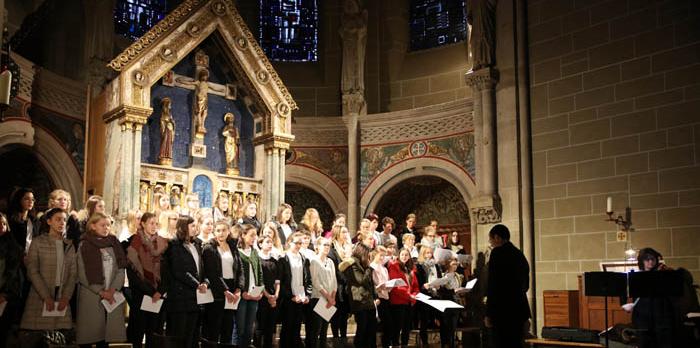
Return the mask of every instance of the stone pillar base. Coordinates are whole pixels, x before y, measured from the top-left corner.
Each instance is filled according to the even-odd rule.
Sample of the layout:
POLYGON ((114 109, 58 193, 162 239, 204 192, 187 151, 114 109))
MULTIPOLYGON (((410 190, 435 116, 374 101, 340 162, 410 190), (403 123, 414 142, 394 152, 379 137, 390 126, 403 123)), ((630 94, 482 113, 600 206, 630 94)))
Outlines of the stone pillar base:
POLYGON ((237 168, 227 168, 226 170, 226 174, 229 175, 236 176, 240 175, 240 170, 237 168))

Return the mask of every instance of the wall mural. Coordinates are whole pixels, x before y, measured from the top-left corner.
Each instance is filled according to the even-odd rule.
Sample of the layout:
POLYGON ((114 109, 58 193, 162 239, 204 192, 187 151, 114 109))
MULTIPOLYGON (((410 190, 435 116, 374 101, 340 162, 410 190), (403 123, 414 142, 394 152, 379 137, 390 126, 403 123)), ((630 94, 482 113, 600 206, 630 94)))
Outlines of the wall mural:
POLYGON ((346 147, 321 148, 293 147, 288 156, 286 163, 288 165, 294 164, 313 168, 331 178, 340 188, 347 196, 348 180, 348 151, 346 147))
POLYGON ((468 209, 463 197, 453 185, 442 178, 431 176, 421 176, 404 180, 393 187, 381 197, 374 212, 381 217, 390 216, 395 220, 398 226, 403 226, 405 217, 410 213, 415 213, 417 217, 417 225, 422 233, 422 227, 428 225, 433 218, 439 222, 439 234, 454 231, 459 231, 461 241, 464 247, 469 250, 470 240, 469 236, 471 224, 468 209))
POLYGON ((294 218, 297 223, 300 223, 303 216, 307 208, 315 208, 319 213, 319 215, 323 223, 324 230, 330 230, 333 218, 335 214, 326 200, 317 192, 307 187, 292 183, 287 183, 285 187, 285 202, 292 205, 294 218))
POLYGON ((84 175, 85 147, 85 121, 62 115, 35 105, 33 105, 29 111, 32 122, 39 125, 46 131, 54 136, 58 142, 63 144, 67 152, 73 160, 81 175, 84 175))
POLYGON ((405 160, 422 157, 433 157, 442 158, 452 162, 464 169, 473 180, 475 177, 474 137, 473 133, 465 133, 449 137, 394 145, 390 145, 368 146, 361 149, 361 155, 360 182, 362 192, 374 178, 393 165, 405 160))

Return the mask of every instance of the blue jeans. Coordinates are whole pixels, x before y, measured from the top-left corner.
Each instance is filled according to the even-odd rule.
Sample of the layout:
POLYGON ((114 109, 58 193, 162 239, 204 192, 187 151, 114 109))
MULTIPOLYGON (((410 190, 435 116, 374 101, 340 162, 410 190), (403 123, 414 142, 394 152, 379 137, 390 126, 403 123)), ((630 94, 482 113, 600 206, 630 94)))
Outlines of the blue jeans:
POLYGON ((252 338, 258 305, 258 301, 253 301, 241 299, 238 308, 236 319, 239 341, 238 343, 240 348, 245 348, 249 347, 252 338))

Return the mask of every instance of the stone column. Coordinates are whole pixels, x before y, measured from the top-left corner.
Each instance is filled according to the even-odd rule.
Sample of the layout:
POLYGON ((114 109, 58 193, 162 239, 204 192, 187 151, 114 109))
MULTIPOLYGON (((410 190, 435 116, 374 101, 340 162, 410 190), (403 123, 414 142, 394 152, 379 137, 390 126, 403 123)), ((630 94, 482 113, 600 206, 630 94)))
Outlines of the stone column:
POLYGON ((477 166, 476 180, 478 191, 478 196, 472 200, 470 208, 473 212, 478 224, 489 224, 501 222, 501 207, 497 184, 498 179, 497 166, 496 127, 496 110, 494 91, 497 80, 497 71, 488 67, 466 73, 466 84, 471 86, 475 97, 474 109, 475 113, 476 140, 477 166))
POLYGON ((278 173, 279 171, 278 194, 280 203, 286 202, 285 195, 285 179, 286 157, 286 150, 280 147, 279 152, 279 168, 278 173))
POLYGON ((271 148, 265 148, 265 171, 263 181, 263 185, 264 189, 262 202, 263 206, 262 208, 264 215, 265 221, 269 221, 273 213, 271 209, 272 205, 272 194, 273 188, 271 184, 272 182, 273 165, 272 161, 273 149, 271 148))
POLYGON ((348 131, 348 204, 347 219, 346 224, 352 237, 357 230, 359 220, 358 216, 359 212, 359 150, 359 123, 357 114, 352 114, 343 118, 346 123, 348 131))
POLYGON ((274 214, 280 202, 279 191, 279 186, 280 176, 279 169, 280 165, 279 160, 279 148, 273 148, 271 156, 272 168, 273 168, 270 186, 272 190, 270 210, 270 214, 274 214))
POLYGON ((104 120, 107 125, 107 138, 105 162, 107 163, 103 192, 107 211, 117 218, 125 218, 130 210, 136 210, 139 205, 139 194, 141 143, 142 126, 146 123, 148 117, 152 112, 152 108, 147 108, 128 106, 121 106, 104 116, 104 120))

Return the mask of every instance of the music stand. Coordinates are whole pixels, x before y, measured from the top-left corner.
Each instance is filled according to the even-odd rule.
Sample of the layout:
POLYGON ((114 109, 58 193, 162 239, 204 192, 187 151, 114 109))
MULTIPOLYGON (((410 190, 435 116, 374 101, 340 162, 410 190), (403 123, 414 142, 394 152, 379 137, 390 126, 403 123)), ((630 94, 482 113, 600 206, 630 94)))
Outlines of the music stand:
POLYGON ((631 272, 629 275, 629 293, 631 298, 648 297, 679 297, 683 295, 683 275, 678 271, 653 271, 649 272, 631 272))
POLYGON ((607 272, 584 272, 584 286, 585 296, 604 296, 605 326, 605 347, 609 346, 607 331, 609 326, 608 319, 608 297, 622 297, 627 295, 627 273, 607 272))

